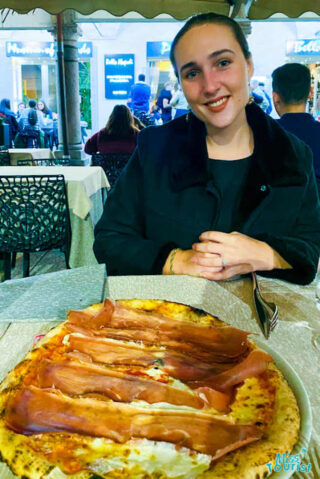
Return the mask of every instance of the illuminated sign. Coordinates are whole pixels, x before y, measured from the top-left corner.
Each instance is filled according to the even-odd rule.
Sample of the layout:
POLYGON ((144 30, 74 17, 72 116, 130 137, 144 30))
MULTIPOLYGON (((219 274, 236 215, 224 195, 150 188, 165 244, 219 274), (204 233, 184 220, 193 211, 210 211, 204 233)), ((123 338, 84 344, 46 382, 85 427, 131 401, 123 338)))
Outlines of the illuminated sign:
POLYGON ((286 48, 286 54, 289 55, 309 55, 307 56, 314 55, 320 55, 320 39, 310 39, 308 40, 304 39, 299 40, 293 40, 287 41, 286 48))
POLYGON ((105 99, 129 99, 131 87, 134 83, 134 70, 135 66, 134 59, 134 54, 114 54, 110 55, 105 55, 105 99))
MULTIPOLYGON (((55 42, 23 42, 8 41, 6 44, 6 57, 40 57, 55 58, 56 54, 56 46, 55 42)), ((78 57, 92 57, 92 42, 77 42, 78 50, 78 57)))
POLYGON ((153 42, 147 42, 147 58, 169 58, 170 51, 172 42, 170 41, 155 41, 153 42))

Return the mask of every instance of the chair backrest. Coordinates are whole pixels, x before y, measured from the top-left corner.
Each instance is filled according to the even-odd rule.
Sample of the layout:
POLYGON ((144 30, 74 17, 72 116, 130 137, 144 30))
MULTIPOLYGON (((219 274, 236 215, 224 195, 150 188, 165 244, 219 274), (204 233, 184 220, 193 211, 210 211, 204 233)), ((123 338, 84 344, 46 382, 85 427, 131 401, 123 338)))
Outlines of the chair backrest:
POLYGON ((133 113, 143 124, 146 127, 155 125, 155 118, 148 113, 139 111, 134 111, 133 113))
POLYGON ((7 253, 44 251, 57 248, 64 248, 68 253, 70 250, 71 232, 69 211, 64 175, 22 175, 16 176, 8 175, 0 177, 0 251, 7 253))
POLYGON ((56 164, 54 159, 52 158, 48 158, 50 159, 23 159, 17 160, 17 166, 55 166, 56 164))
POLYGON ((105 172, 107 176, 110 186, 113 187, 119 177, 121 172, 126 165, 131 155, 130 153, 110 153, 102 154, 92 154, 92 166, 101 166, 105 172))
POLYGON ((25 159, 17 160, 17 166, 71 166, 70 159, 58 158, 39 159, 35 159, 31 158, 33 159, 25 159))

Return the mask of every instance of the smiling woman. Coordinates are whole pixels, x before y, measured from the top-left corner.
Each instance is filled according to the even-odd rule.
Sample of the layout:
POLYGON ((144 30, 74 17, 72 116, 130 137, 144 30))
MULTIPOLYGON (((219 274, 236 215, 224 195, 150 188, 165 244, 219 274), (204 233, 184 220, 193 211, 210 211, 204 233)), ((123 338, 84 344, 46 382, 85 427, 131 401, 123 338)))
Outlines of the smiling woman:
POLYGON ((146 129, 139 134, 137 148, 113 192, 109 195, 102 218, 96 228, 95 254, 100 262, 106 262, 109 274, 187 274, 214 280, 227 279, 235 275, 257 271, 261 274, 303 284, 311 282, 316 273, 320 247, 320 212, 310 151, 306 145, 280 128, 277 123, 249 101, 248 83, 253 73, 253 64, 247 42, 238 23, 225 16, 209 13, 192 17, 178 33, 172 44, 170 57, 191 112, 160 127, 146 129))

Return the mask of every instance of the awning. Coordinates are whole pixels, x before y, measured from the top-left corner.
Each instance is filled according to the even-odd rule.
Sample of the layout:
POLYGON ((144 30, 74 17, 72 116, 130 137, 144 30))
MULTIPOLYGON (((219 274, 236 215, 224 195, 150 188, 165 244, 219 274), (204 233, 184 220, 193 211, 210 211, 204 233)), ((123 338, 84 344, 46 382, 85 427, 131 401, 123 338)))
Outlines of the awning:
POLYGON ((84 15, 88 15, 100 10, 105 10, 116 16, 121 16, 131 11, 137 12, 147 18, 153 18, 158 15, 165 13, 170 15, 179 20, 185 19, 194 14, 199 13, 212 11, 226 15, 229 15, 230 3, 226 0, 28 0, 28 2, 24 2, 20 0, 0 0, 0 9, 8 8, 14 10, 18 13, 25 14, 36 8, 41 8, 52 14, 56 14, 61 12, 66 9, 73 9, 84 15))
POLYGON ((24 14, 34 9, 39 8, 46 10, 48 13, 55 14, 59 13, 66 9, 73 9, 84 15, 88 15, 93 13, 98 10, 105 10, 116 16, 120 16, 133 11, 138 13, 147 18, 153 18, 158 15, 166 13, 179 20, 183 20, 194 14, 212 11, 230 16, 233 4, 235 10, 239 10, 240 3, 244 5, 248 18, 254 20, 259 20, 266 19, 276 13, 281 13, 292 18, 296 18, 307 12, 312 12, 320 16, 320 0, 29 0, 26 3, 21 0, 0 0, 0 9, 10 9, 14 10, 18 13, 24 14))

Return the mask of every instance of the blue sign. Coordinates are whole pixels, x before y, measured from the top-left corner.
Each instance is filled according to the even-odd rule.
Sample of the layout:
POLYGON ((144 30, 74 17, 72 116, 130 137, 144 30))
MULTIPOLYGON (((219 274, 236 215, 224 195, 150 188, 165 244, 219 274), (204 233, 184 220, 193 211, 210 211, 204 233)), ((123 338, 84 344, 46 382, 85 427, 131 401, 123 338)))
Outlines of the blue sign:
POLYGON ((316 55, 320 55, 320 39, 310 39, 308 40, 304 39, 299 40, 293 40, 287 41, 286 47, 286 51, 287 55, 298 55, 305 56, 316 55))
POLYGON ((170 41, 155 41, 153 42, 147 42, 147 58, 169 58, 170 51, 172 42, 170 41))
MULTIPOLYGON (((6 57, 40 57, 55 58, 56 54, 56 42, 20 42, 10 41, 6 43, 6 57)), ((77 42, 78 50, 78 56, 82 58, 83 57, 92 57, 92 42, 77 42)))
POLYGON ((128 99, 129 97, 131 88, 134 83, 134 70, 135 66, 134 61, 134 54, 112 54, 110 55, 105 55, 105 98, 117 100, 120 99, 128 99))

